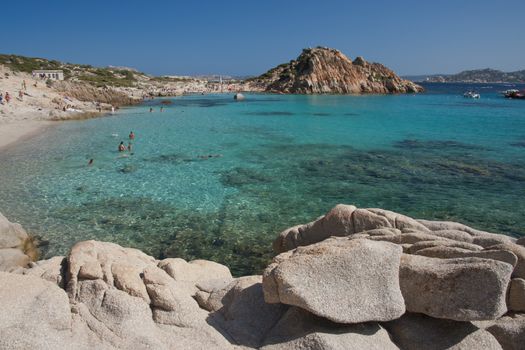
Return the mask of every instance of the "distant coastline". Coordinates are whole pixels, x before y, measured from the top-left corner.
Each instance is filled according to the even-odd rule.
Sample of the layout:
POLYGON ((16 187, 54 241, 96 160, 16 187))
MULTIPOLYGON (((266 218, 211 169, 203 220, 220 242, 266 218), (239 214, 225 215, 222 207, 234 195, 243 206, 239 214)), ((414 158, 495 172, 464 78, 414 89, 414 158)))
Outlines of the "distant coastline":
POLYGON ((525 70, 521 70, 512 72, 505 72, 498 70, 487 68, 486 69, 468 70, 455 74, 443 74, 421 75, 405 76, 405 78, 416 82, 437 83, 490 83, 513 84, 521 84, 525 83, 525 70))

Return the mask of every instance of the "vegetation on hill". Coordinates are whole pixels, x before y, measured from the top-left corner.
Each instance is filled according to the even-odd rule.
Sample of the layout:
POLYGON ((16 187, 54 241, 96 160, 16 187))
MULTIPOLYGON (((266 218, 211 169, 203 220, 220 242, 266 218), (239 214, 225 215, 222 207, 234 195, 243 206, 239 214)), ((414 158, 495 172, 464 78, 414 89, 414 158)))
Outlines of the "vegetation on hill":
POLYGON ((145 77, 145 74, 127 69, 108 67, 103 68, 80 64, 65 63, 55 60, 49 60, 41 58, 25 57, 24 56, 0 54, 0 63, 8 67, 14 71, 30 73, 34 70, 44 69, 47 70, 63 70, 65 80, 78 80, 86 82, 97 87, 109 86, 126 87, 134 86, 137 81, 137 76, 145 77))

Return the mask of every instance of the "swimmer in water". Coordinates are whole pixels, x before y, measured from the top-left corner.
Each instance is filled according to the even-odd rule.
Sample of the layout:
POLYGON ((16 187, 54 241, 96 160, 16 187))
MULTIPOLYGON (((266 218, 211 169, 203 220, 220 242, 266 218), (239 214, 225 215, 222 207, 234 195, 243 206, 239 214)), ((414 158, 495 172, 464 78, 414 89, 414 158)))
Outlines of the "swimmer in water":
POLYGON ((118 147, 118 151, 121 152, 125 151, 126 150, 126 146, 125 146, 123 141, 122 140, 118 147))
POLYGON ((153 108, 151 106, 149 111, 151 112, 149 113, 153 112, 153 108))
POLYGON ((93 165, 94 161, 94 159, 90 159, 88 163, 88 167, 89 166, 93 165))
POLYGON ((128 144, 128 151, 131 152, 132 152, 132 144, 130 141, 128 144))
POLYGON ((163 112, 163 107, 160 107, 160 112, 163 112))
POLYGON ((132 130, 129 135, 129 139, 132 140, 134 140, 135 136, 134 132, 132 130))

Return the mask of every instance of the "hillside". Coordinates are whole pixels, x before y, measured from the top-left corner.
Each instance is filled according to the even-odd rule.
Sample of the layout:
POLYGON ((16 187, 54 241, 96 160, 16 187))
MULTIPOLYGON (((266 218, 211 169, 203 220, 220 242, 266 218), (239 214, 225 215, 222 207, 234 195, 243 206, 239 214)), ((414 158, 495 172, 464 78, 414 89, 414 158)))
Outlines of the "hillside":
POLYGON ((497 70, 487 68, 485 69, 469 70, 461 72, 457 74, 449 75, 443 75, 431 76, 426 78, 426 82, 439 82, 462 83, 525 83, 525 70, 523 70, 512 72, 504 72, 497 70))
POLYGON ((56 60, 51 60, 13 55, 0 54, 0 63, 16 72, 23 72, 30 73, 34 70, 42 69, 53 70, 59 69, 64 71, 65 81, 82 81, 98 87, 109 85, 117 87, 130 87, 135 85, 138 81, 150 80, 145 74, 133 69, 122 67, 111 67, 101 68, 83 64, 64 63, 56 60))
MULTIPOLYGON (((144 96, 173 96, 195 92, 217 92, 220 88, 219 84, 206 78, 182 76, 152 76, 132 68, 119 66, 97 67, 85 64, 64 63, 60 61, 14 55, 0 54, 0 65, 16 74, 30 73, 34 70, 43 69, 54 70, 59 69, 64 72, 64 81, 55 83, 55 87, 63 86, 62 90, 68 90, 79 86, 83 90, 92 88, 119 91, 136 98, 144 96)), ((232 88, 238 89, 238 81, 229 82, 232 88)), ((92 101, 92 93, 87 98, 92 101)))
POLYGON ((337 94, 382 93, 412 93, 419 92, 424 89, 413 82, 402 79, 391 70, 378 63, 370 63, 359 57, 352 61, 338 50, 321 47, 305 49, 297 59, 271 69, 259 77, 250 79, 251 83, 261 86, 268 92, 307 94, 315 94, 332 93, 337 94))

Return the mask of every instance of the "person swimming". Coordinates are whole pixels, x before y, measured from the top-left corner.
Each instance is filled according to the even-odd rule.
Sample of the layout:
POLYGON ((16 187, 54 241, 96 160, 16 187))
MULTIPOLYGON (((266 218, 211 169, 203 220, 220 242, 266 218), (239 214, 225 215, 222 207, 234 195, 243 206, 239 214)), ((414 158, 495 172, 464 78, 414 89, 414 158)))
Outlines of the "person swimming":
POLYGON ((118 147, 118 151, 121 152, 126 151, 126 146, 125 146, 123 141, 122 140, 118 147))
POLYGON ((150 107, 149 111, 151 112, 149 113, 153 112, 153 108, 150 107))
POLYGON ((93 165, 94 161, 94 159, 90 159, 88 163, 88 167, 89 166, 93 165))
POLYGON ((132 144, 130 141, 128 144, 128 148, 127 146, 129 152, 132 152, 132 144))
POLYGON ((134 132, 132 130, 129 135, 129 139, 132 140, 134 140, 135 136, 134 132))

